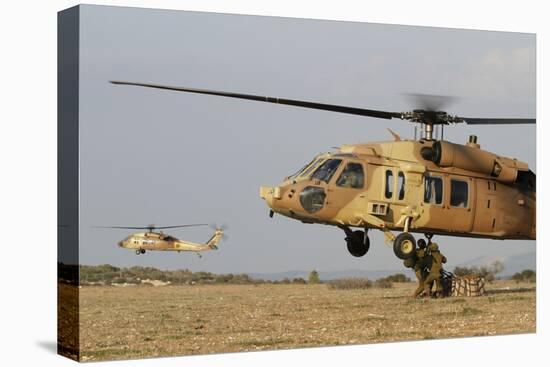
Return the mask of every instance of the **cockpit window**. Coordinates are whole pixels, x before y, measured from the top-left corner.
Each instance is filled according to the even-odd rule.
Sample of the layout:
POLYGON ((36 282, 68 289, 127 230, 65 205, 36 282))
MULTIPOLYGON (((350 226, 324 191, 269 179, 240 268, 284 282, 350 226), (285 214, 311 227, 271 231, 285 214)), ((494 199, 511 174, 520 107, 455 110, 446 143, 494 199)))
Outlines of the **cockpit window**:
POLYGON ((288 177, 289 179, 296 178, 298 176, 308 167, 315 161, 315 158, 307 164, 301 168, 295 173, 291 175, 288 177))
POLYGON ((312 176, 313 179, 317 179, 324 182, 328 183, 338 168, 342 161, 341 159, 329 159, 326 161, 316 169, 312 176))
POLYGON ((301 174, 300 172, 300 177, 305 177, 309 176, 314 169, 316 169, 323 160, 323 158, 319 158, 315 160, 314 161, 312 164, 311 163, 307 169, 305 169, 301 174))
POLYGON ((336 182, 336 186, 351 188, 362 188, 364 185, 364 173, 362 164, 350 162, 348 163, 336 182))

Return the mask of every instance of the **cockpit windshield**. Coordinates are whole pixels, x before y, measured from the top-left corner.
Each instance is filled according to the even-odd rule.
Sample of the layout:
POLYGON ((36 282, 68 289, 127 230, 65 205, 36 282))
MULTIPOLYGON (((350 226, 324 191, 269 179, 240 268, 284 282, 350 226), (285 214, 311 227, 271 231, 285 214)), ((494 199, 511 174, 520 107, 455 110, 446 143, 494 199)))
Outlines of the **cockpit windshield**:
POLYGON ((317 179, 328 183, 338 168, 342 161, 341 159, 328 159, 316 169, 312 176, 312 179, 317 179))
POLYGON ((300 177, 307 177, 323 162, 324 158, 320 158, 322 157, 315 159, 312 164, 309 165, 300 175, 300 177))
POLYGON ((299 177, 307 177, 319 164, 322 160, 322 158, 318 156, 317 155, 314 159, 304 166, 298 171, 294 174, 288 177, 288 179, 293 179, 299 177))
POLYGON ((289 176, 288 175, 288 179, 292 179, 297 177, 309 166, 315 161, 315 157, 314 159, 305 165, 301 168, 295 173, 289 176))

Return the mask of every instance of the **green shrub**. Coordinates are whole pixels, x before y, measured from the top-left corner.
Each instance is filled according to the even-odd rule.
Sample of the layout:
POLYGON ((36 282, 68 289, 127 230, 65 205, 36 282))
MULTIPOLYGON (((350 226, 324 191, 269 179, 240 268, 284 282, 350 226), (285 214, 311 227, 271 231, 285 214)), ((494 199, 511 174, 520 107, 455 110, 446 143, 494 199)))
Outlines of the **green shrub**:
POLYGON ((412 280, 409 278, 401 273, 395 273, 397 274, 390 275, 380 279, 378 280, 382 281, 386 281, 394 283, 404 283, 409 282, 412 280))
POLYGON ((309 275, 308 279, 308 283, 312 284, 316 284, 320 283, 320 278, 318 273, 316 270, 312 270, 309 275))
POLYGON ((350 277, 346 278, 337 279, 330 281, 327 284, 330 290, 331 289, 349 290, 356 289, 367 289, 372 287, 373 283, 369 279, 365 278, 350 277))
POLYGON ((495 280, 498 273, 502 272, 504 270, 504 266, 502 262, 498 261, 495 261, 489 265, 478 266, 466 267, 455 267, 453 272, 456 276, 477 275, 485 278, 489 283, 495 280))
POLYGON ((526 269, 521 272, 515 273, 511 278, 517 282, 515 283, 524 282, 532 283, 536 282, 536 272, 530 269, 526 269))
POLYGON ((394 283, 386 278, 382 278, 375 281, 374 286, 378 288, 392 288, 394 283))
POLYGON ((116 277, 118 278, 114 278, 111 282, 113 284, 121 284, 126 283, 126 279, 121 277, 116 277))

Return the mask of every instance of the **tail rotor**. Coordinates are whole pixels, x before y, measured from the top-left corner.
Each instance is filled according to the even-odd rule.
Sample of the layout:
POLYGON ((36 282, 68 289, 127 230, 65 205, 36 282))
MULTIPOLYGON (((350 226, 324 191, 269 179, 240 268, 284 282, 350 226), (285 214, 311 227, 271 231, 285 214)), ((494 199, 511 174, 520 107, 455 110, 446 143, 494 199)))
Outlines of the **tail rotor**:
POLYGON ((227 224, 224 223, 220 224, 216 223, 213 223, 209 224, 210 229, 211 227, 215 232, 216 234, 219 233, 221 234, 221 240, 227 241, 229 238, 226 233, 225 233, 228 228, 227 224))

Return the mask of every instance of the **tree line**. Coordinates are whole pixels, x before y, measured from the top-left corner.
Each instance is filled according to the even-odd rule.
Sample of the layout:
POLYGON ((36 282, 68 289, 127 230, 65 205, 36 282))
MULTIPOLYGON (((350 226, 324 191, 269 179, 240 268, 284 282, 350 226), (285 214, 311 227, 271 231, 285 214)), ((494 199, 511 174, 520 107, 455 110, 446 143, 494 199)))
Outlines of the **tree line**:
POLYGON ((172 284, 254 284, 264 283, 267 281, 252 278, 247 274, 217 274, 203 271, 195 272, 188 269, 174 270, 162 270, 152 267, 135 266, 126 268, 117 267, 107 264, 94 266, 80 265, 80 285, 100 285, 123 284, 140 284, 147 280, 164 282, 172 284))
MULTIPOLYGON (((86 265, 69 265, 59 264, 58 275, 60 280, 70 283, 84 285, 140 284, 147 280, 154 281, 159 281, 176 285, 181 284, 308 284, 331 283, 339 280, 327 281, 322 281, 317 270, 312 270, 306 280, 302 277, 286 278, 279 280, 268 280, 253 278, 244 273, 234 274, 219 274, 201 271, 195 272, 188 269, 172 270, 162 270, 152 267, 135 266, 131 267, 118 267, 108 264, 94 266, 86 265)), ((400 272, 372 282, 368 280, 360 281, 356 278, 346 278, 341 282, 342 288, 367 288, 372 286, 384 288, 390 288, 393 283, 410 282, 410 278, 400 272)), ((502 263, 496 262, 487 266, 457 267, 453 270, 456 276, 475 274, 485 277, 489 281, 493 281, 503 269, 502 263)), ((510 278, 518 282, 536 282, 536 273, 532 270, 525 270, 515 274, 510 278)), ((334 288, 339 288, 339 283, 334 288)))

